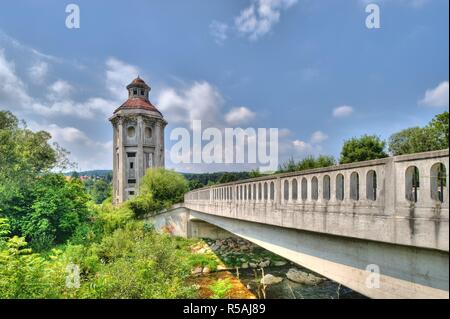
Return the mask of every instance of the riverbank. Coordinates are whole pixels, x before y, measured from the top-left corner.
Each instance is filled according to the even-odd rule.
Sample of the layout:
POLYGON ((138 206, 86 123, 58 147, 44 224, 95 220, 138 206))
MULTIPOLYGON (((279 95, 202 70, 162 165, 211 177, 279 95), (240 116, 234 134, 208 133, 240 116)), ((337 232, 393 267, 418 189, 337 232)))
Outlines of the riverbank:
POLYGON ((190 247, 195 257, 191 259, 193 268, 190 283, 196 285, 198 289, 198 297, 203 298, 256 299, 359 299, 365 297, 354 291, 308 270, 241 238, 234 237, 220 240, 203 239, 190 247))

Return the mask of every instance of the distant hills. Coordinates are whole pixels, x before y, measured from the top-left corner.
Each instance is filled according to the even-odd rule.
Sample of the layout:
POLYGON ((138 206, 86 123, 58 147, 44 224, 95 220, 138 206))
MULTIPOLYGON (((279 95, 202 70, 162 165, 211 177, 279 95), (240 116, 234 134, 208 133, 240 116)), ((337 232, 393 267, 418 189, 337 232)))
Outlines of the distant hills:
MULTIPOLYGON (((112 170, 89 170, 87 171, 83 171, 77 172, 79 176, 100 177, 105 177, 109 174, 112 174, 112 170)), ((68 172, 63 175, 67 176, 70 176, 75 172, 71 171, 73 172, 68 172)))

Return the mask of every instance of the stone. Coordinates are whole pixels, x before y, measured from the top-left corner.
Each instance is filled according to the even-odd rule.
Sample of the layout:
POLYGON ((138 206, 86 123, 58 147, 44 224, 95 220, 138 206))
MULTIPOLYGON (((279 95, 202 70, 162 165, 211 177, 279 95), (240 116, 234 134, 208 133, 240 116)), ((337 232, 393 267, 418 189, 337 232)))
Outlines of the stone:
POLYGON ((202 271, 204 274, 209 274, 211 271, 209 267, 204 267, 202 271))
POLYGON ((256 268, 259 266, 257 264, 253 263, 249 263, 249 266, 252 268, 256 268))
POLYGON ((288 263, 285 261, 276 261, 272 264, 275 266, 280 267, 280 266, 284 266, 288 263))
POLYGON ((259 263, 259 267, 262 268, 264 268, 269 267, 270 263, 270 260, 265 260, 267 261, 263 261, 259 263))
POLYGON ((197 275, 202 273, 203 271, 203 267, 195 267, 192 271, 191 273, 194 275, 197 275))
POLYGON ((218 271, 222 271, 227 269, 227 267, 223 265, 218 265, 217 268, 218 271))
POLYGON ((261 280, 261 284, 266 285, 274 285, 279 283, 284 280, 282 279, 284 278, 274 276, 270 274, 266 274, 261 280))
POLYGON ((316 285, 324 281, 324 279, 293 268, 290 268, 286 275, 288 279, 294 282, 302 284, 311 285, 316 285))
POLYGON ((245 262, 246 263, 243 263, 241 267, 244 269, 250 268, 249 267, 249 263, 245 262))

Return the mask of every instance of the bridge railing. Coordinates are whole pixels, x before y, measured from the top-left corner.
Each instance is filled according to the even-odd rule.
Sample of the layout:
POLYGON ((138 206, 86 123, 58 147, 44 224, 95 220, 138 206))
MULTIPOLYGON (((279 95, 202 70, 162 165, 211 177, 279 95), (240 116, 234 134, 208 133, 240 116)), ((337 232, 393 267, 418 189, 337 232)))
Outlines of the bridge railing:
POLYGON ((395 186, 388 191, 396 193, 395 200, 397 204, 410 206, 413 202, 416 207, 437 206, 448 207, 448 150, 393 157, 384 159, 336 166, 325 168, 284 174, 272 175, 264 177, 211 186, 187 193, 185 197, 185 202, 232 202, 237 204, 246 203, 256 203, 286 205, 309 205, 317 204, 345 206, 349 204, 353 206, 385 207, 386 201, 386 187, 395 186))
MULTIPOLYGON (((358 237, 369 228, 383 219, 369 219, 374 216, 405 219, 409 234, 416 236, 419 230, 430 232, 437 232, 424 225, 424 221, 439 222, 439 237, 447 234, 445 245, 448 249, 448 213, 449 199, 448 190, 449 150, 445 150, 407 155, 304 171, 267 176, 208 187, 189 192, 185 196, 185 205, 192 209, 218 215, 289 227, 337 233, 358 237), (355 223, 359 224, 357 229, 353 225, 351 231, 344 223, 355 223), (365 216, 368 218, 356 220, 356 216, 365 216)), ((390 223, 382 221, 383 227, 392 227, 388 231, 397 232, 396 220, 390 223)), ((374 226, 372 231, 385 231, 374 226)), ((436 245, 440 245, 441 239, 435 238, 436 245)))

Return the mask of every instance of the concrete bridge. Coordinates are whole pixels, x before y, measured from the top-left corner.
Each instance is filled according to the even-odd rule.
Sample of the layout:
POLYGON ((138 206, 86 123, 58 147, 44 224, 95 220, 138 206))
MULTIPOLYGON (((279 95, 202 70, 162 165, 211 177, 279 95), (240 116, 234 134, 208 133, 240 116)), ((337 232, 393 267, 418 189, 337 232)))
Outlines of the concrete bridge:
POLYGON ((156 223, 159 228, 166 227, 173 233, 195 236, 219 235, 226 231, 249 240, 290 260, 372 298, 449 298, 449 262, 448 188, 449 150, 431 152, 401 156, 292 173, 274 175, 204 188, 186 194, 184 204, 170 212, 157 217, 156 223))

